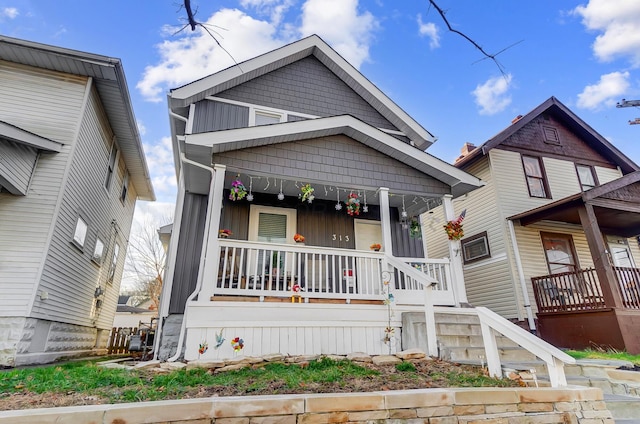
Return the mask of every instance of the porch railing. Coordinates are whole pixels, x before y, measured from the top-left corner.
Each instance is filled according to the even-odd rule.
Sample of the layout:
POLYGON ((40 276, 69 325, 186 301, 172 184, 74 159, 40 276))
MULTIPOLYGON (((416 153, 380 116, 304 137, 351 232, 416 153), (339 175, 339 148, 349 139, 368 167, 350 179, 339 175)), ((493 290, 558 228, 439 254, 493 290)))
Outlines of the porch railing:
MULTIPOLYGON (((220 239, 220 264, 214 287, 214 295, 237 295, 267 297, 292 297, 294 285, 301 290, 295 295, 306 298, 357 299, 382 300, 384 292, 382 277, 385 253, 333 248, 220 239)), ((409 262, 416 270, 439 281, 433 292, 450 292, 451 285, 448 260, 432 259, 403 258, 402 262, 409 262)), ((394 278, 394 288, 397 292, 418 290, 422 292, 423 286, 396 268, 394 278)), ((424 302, 421 297, 417 303, 424 302)))
POLYGON ((600 309, 605 308, 605 303, 600 284, 595 269, 590 268, 571 272, 561 273, 537 277, 532 277, 532 281, 534 293, 539 312, 551 312, 574 311, 600 309))
POLYGON ((614 267, 615 272, 619 288, 620 288, 623 304, 626 308, 635 309, 640 309, 640 270, 636 268, 624 267, 614 267))

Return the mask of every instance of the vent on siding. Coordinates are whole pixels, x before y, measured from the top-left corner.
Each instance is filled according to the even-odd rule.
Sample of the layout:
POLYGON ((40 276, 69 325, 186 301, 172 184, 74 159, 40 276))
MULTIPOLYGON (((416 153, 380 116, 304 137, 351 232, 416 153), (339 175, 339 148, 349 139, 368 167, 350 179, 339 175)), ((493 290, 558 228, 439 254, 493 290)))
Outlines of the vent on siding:
POLYGON ((286 215, 267 213, 259 213, 258 236, 258 241, 281 243, 286 243, 286 229, 287 219, 286 215))
POLYGON ((544 140, 546 143, 559 145, 560 141, 558 132, 557 128, 546 126, 541 127, 543 128, 544 140))

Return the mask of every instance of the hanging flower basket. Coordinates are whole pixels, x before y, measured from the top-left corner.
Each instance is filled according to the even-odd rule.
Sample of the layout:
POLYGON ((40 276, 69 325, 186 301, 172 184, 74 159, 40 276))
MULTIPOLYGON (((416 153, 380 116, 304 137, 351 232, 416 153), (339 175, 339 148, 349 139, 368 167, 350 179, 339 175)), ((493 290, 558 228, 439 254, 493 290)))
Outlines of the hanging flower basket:
POLYGON ((241 180, 237 179, 232 182, 232 186, 230 191, 229 198, 230 200, 234 201, 243 199, 247 194, 247 191, 244 185, 241 180))
POLYGON ((464 233, 462 223, 466 214, 466 208, 455 220, 449 221, 443 226, 447 235, 450 240, 459 240, 464 237, 464 233))
POLYGON ((358 216, 360 213, 360 201, 358 195, 352 192, 353 193, 350 193, 346 201, 345 201, 347 212, 350 216, 358 216))
POLYGON ((411 238, 420 238, 422 235, 421 226, 419 221, 417 218, 413 218, 410 223, 409 233, 411 238))
POLYGON ((315 189, 309 184, 308 183, 301 187, 301 193, 300 197, 302 202, 308 201, 306 202, 311 203, 315 198, 314 194, 313 194, 315 189))

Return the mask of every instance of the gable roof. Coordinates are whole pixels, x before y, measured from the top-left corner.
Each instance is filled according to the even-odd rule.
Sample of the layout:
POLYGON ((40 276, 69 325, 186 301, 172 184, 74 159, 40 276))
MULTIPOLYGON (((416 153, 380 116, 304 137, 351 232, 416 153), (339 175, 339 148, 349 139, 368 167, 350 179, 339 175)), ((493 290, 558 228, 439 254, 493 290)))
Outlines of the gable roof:
MULTIPOLYGON (((211 155, 226 151, 309 139, 341 134, 345 135, 449 185, 453 195, 457 197, 483 185, 479 179, 427 153, 416 149, 388 134, 350 115, 336 116, 276 124, 205 133, 191 134, 186 135, 184 147, 187 158, 206 164, 210 163, 211 155)), ((195 180, 202 180, 199 175, 195 180)))
POLYGON ((624 174, 640 170, 640 167, 636 164, 569 109, 556 98, 552 96, 547 100, 480 146, 479 146, 466 156, 455 163, 455 167, 465 167, 479 158, 485 155, 492 149, 499 146, 499 145, 543 113, 549 113, 562 122, 572 131, 578 135, 581 139, 586 141, 591 147, 595 148, 604 156, 619 166, 624 174))
POLYGON ((384 117, 406 135, 415 145, 419 149, 424 150, 437 139, 426 130, 334 50, 317 35, 313 35, 303 39, 246 61, 206 77, 170 91, 168 98, 170 110, 186 107, 193 103, 231 88, 309 56, 315 57, 357 93, 384 117))
POLYGON ((15 63, 76 75, 91 77, 95 83, 96 87, 112 128, 117 138, 121 153, 130 175, 130 181, 134 186, 139 198, 145 200, 156 200, 133 110, 122 64, 119 59, 12 38, 0 35, 0 59, 15 63))

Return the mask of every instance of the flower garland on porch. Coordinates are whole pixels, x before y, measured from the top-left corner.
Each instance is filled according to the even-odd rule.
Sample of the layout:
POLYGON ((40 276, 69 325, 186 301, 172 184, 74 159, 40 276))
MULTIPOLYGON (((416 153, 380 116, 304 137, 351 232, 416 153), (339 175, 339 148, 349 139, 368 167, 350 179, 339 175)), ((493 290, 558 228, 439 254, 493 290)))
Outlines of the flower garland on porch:
POLYGON ((315 189, 308 183, 301 187, 301 193, 300 197, 302 202, 308 201, 306 202, 311 203, 315 198, 314 193, 315 189))
POLYGON ((443 226, 447 235, 449 240, 460 240, 464 235, 462 223, 465 217, 466 213, 466 209, 454 220, 449 221, 443 226))
POLYGON ((358 195, 352 192, 348 195, 348 196, 347 200, 345 202, 348 215, 353 216, 358 216, 360 213, 360 201, 358 195))

